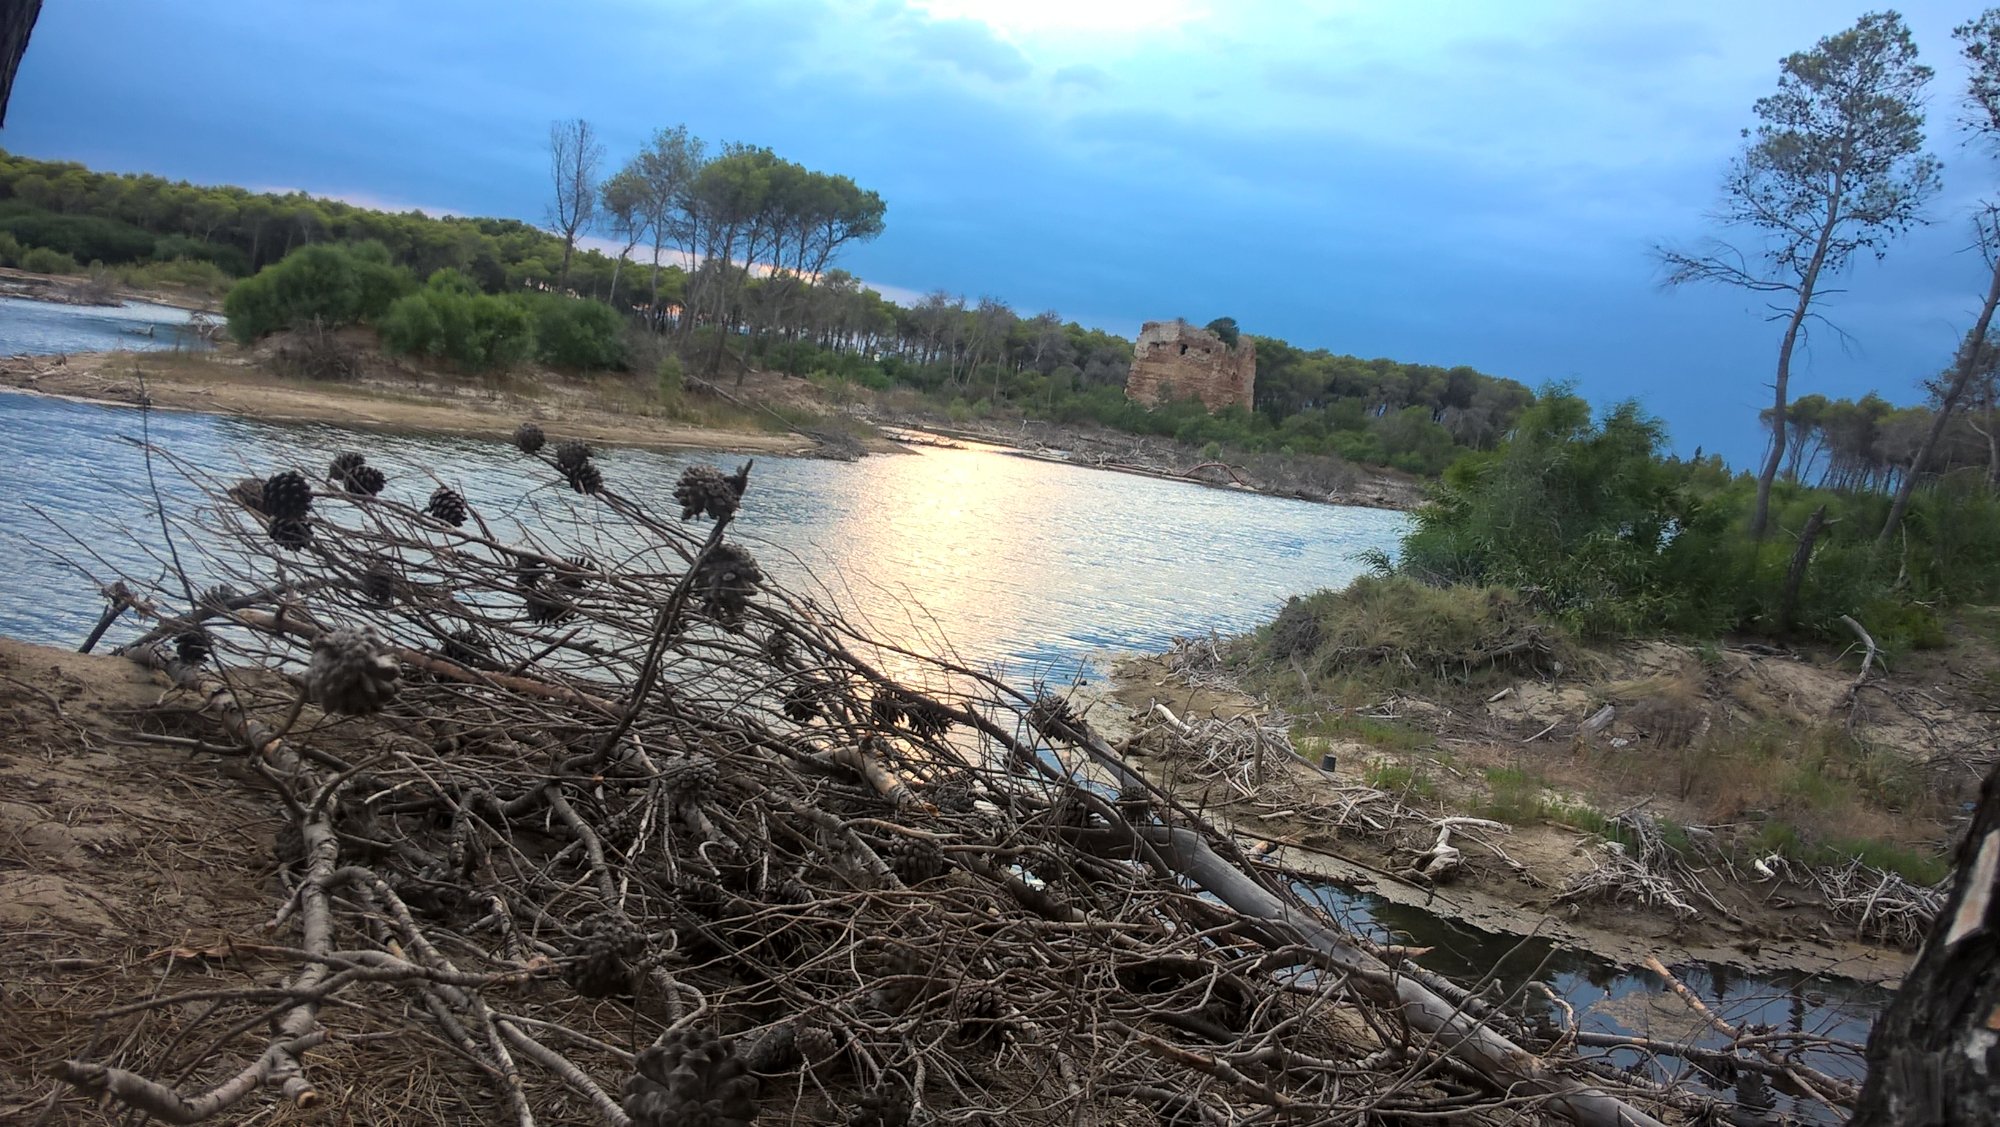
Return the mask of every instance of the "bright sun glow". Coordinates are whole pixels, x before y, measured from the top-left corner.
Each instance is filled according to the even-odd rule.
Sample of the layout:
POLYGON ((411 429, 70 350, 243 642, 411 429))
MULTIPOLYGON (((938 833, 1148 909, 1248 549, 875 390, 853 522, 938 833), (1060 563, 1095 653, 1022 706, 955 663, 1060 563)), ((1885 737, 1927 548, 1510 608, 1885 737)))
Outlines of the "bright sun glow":
POLYGON ((1006 36, 1024 36, 1042 33, 1127 31, 1178 26, 1204 14, 1204 6, 1194 0, 910 0, 911 6, 934 18, 962 18, 980 21, 1006 36))

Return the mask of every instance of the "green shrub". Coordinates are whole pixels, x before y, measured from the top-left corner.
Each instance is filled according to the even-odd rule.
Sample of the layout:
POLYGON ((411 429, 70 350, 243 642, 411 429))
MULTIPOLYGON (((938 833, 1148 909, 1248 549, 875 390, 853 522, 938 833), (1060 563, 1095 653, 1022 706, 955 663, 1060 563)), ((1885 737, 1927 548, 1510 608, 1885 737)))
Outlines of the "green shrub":
POLYGON ((18 264, 22 252, 22 248, 18 240, 9 232, 0 230, 0 266, 14 266, 18 264))
POLYGON ((535 359, 554 367, 580 371, 621 368, 624 364, 624 346, 621 338, 622 322, 616 310, 601 302, 548 293, 517 294, 510 298, 523 306, 532 322, 535 359))
POLYGON ((333 327, 383 317, 396 300, 414 287, 408 271, 390 264, 386 250, 378 243, 353 244, 313 244, 298 248, 279 262, 232 286, 223 305, 231 335, 241 343, 248 343, 276 331, 315 321, 333 327))
POLYGON ((679 356, 670 352, 662 357, 657 365, 656 376, 658 393, 661 403, 670 408, 678 408, 682 401, 685 385, 683 364, 679 356))
POLYGON ((66 275, 76 273, 81 269, 75 258, 68 254, 44 246, 33 246, 22 252, 19 258, 20 268, 31 273, 66 275))
POLYGON ((454 364, 463 370, 476 372, 508 368, 525 360, 534 350, 534 336, 528 313, 517 301, 480 293, 470 279, 456 270, 437 270, 423 289, 395 300, 379 322, 384 347, 394 353, 418 353, 454 364))
POLYGON ((1501 588, 1427 586, 1404 576, 1362 576, 1341 591, 1323 591, 1288 603, 1278 616, 1286 628, 1267 627, 1261 638, 1263 653, 1278 659, 1310 654, 1309 670, 1322 679, 1362 676, 1369 680, 1400 683, 1414 677, 1472 680, 1497 672, 1533 672, 1566 655, 1572 645, 1559 627, 1542 619, 1515 591, 1501 588))

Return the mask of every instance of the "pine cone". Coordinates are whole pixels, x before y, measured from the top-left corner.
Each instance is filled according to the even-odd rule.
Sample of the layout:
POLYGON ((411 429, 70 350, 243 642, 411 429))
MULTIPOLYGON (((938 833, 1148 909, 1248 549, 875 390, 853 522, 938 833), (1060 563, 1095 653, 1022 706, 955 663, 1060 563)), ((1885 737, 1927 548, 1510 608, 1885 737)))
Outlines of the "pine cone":
POLYGON ((839 1053, 841 1045, 834 1033, 822 1026, 815 1024, 797 1026, 794 1036, 794 1046, 808 1067, 828 1063, 839 1053))
POLYGON ((520 591, 525 592, 537 589, 549 570, 546 562, 540 558, 523 554, 517 556, 514 571, 517 587, 520 591))
POLYGON ((175 636, 174 641, 176 655, 179 661, 190 666, 204 664, 212 655, 212 640, 205 630, 198 627, 182 631, 175 636))
POLYGON ((540 426, 532 422, 522 422, 513 434, 513 443, 524 453, 532 455, 541 450, 547 440, 540 426))
POLYGON ((566 475, 580 468, 588 463, 592 455, 592 449, 580 440, 566 440, 556 445, 553 455, 555 468, 566 475))
POLYGON ((893 686, 881 686, 872 694, 870 702, 870 715, 874 723, 885 728, 898 726, 906 719, 908 703, 905 697, 893 686))
POLYGON ((442 648, 442 655, 447 659, 472 669, 489 669, 496 665, 490 643, 475 629, 467 627, 448 635, 442 648))
POLYGON ((379 562, 370 565, 362 577, 360 583, 361 591, 365 598, 378 607, 387 607, 393 604, 395 589, 395 576, 388 566, 379 562))
POLYGON ((881 853, 890 866, 905 883, 913 885, 944 875, 950 868, 945 856, 934 842, 896 834, 881 853))
POLYGON ((601 491, 604 483, 602 474, 593 462, 586 461, 572 469, 565 471, 566 480, 572 489, 580 494, 592 495, 601 491))
POLYGON ((424 511, 430 516, 454 527, 462 526, 467 518, 467 506, 463 496, 449 487, 441 486, 433 492, 424 511))
POLYGON ((760 654, 766 662, 775 666, 784 667, 791 664, 795 655, 795 646, 791 636, 781 630, 775 630, 766 636, 760 647, 760 654))
POLYGON ((263 482, 253 479, 241 479, 227 490, 227 495, 246 508, 259 513, 263 513, 263 482))
POLYGON ((592 919, 584 925, 577 951, 581 957, 564 969, 564 978, 578 993, 588 997, 599 998, 631 994, 634 969, 628 960, 644 952, 646 935, 618 916, 607 914, 592 919))
POLYGON ((681 765, 670 778, 670 785, 677 794, 686 798, 699 798, 712 790, 718 778, 717 770, 712 762, 705 760, 690 760, 681 765))
POLYGON ((331 461, 327 475, 329 479, 344 485, 350 475, 365 464, 365 456, 359 453, 350 451, 339 454, 331 461))
POLYGON ((310 545, 313 539, 313 527, 309 516, 272 518, 268 528, 270 539, 279 547, 294 550, 302 549, 310 545))
POLYGON ((939 705, 927 701, 913 700, 907 703, 905 709, 905 723, 912 733, 922 737, 935 739, 942 736, 951 729, 956 722, 953 716, 939 705))
POLYGON ((674 491, 675 500, 682 505, 682 520, 688 520, 703 514, 718 521, 736 512, 741 498, 736 486, 716 469, 708 466, 690 466, 681 474, 674 491))
POLYGON ((748 1127, 757 1118, 756 1079, 731 1042, 701 1030, 685 1029, 668 1034, 661 1043, 642 1052, 635 1061, 635 1074, 624 1084, 622 1106, 637 1127, 748 1127))
POLYGON ((828 687, 814 679, 802 678, 800 682, 787 690, 783 700, 783 709, 786 715, 796 723, 805 724, 821 715, 822 709, 822 698, 828 687))
POLYGON ((1083 742, 1089 731, 1088 726, 1075 712, 1067 699, 1044 692, 1037 697, 1028 713, 1029 723, 1049 739, 1069 743, 1083 742))
POLYGON ((311 487, 304 476, 294 471, 283 471, 269 478, 262 484, 258 508, 267 515, 279 519, 303 519, 309 514, 312 497, 311 487))
POLYGON ((739 626, 750 598, 757 594, 764 577, 753 557, 739 546, 725 543, 716 546, 701 562, 695 576, 695 586, 701 593, 704 611, 719 624, 732 629, 739 626))
POLYGON ((315 642, 304 680, 310 697, 327 713, 361 715, 377 712, 396 695, 400 670, 384 638, 370 627, 337 629, 321 635, 315 642))
POLYGON ((579 593, 585 590, 592 574, 596 569, 594 562, 587 556, 571 556, 557 570, 554 581, 566 590, 579 593))
POLYGON ((373 496, 379 495, 386 486, 386 475, 374 466, 363 465, 353 470, 342 482, 344 488, 351 493, 373 496))
POLYGON ((953 1002, 953 1015, 958 1024, 960 1033, 968 1040, 979 1041, 997 1034, 1000 1030, 1004 1007, 1004 997, 1000 985, 993 981, 969 982, 963 983, 953 1002))

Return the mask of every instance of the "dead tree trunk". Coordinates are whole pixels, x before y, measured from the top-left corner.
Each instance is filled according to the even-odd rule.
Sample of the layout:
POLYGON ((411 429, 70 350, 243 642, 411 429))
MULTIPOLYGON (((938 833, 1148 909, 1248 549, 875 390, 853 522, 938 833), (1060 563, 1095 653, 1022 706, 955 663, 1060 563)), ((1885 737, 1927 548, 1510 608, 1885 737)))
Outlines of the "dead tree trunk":
POLYGON ((4 125, 13 82, 41 7, 41 0, 0 0, 0 125, 4 125))
POLYGON ((1866 1051, 1868 1074, 1850 1127, 1942 1127, 1947 1124, 2000 1124, 2000 895, 2000 767, 1987 776, 1970 829, 1957 850, 1954 887, 1916 963, 1870 1037, 1866 1051))
POLYGON ((1797 547, 1789 568, 1781 598, 1779 620, 1780 630, 1788 632, 1794 624, 1798 593, 1809 566, 1814 545, 1822 529, 1826 513, 1826 505, 1821 504, 1812 513, 1799 534, 1797 547))

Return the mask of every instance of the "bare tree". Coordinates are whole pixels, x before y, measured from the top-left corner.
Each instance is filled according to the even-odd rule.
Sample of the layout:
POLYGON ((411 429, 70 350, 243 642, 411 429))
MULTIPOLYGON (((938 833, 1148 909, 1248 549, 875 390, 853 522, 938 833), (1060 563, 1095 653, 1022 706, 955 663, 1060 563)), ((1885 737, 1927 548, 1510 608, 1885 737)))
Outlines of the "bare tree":
POLYGON ((579 234, 589 226, 595 214, 598 200, 597 181, 605 150, 590 123, 584 118, 551 122, 548 145, 553 194, 547 214, 548 227, 565 241, 558 286, 567 288, 571 261, 579 234))
POLYGON ((1917 62, 1917 46, 1897 13, 1885 12, 1865 14, 1855 25, 1783 60, 1777 92, 1754 103, 1758 123, 1725 179, 1723 203, 1715 218, 1726 226, 1748 229, 1756 243, 1746 248, 1718 240, 1698 253, 1660 248, 1672 285, 1711 281, 1773 296, 1773 319, 1784 323, 1775 374, 1772 440, 1760 477, 1750 531, 1761 538, 1768 522, 1770 490, 1785 456, 1788 383, 1795 351, 1829 278, 1838 275, 1857 251, 1884 254, 1890 241, 1921 221, 1921 206, 1938 188, 1938 162, 1922 152, 1924 117, 1920 100, 1933 71, 1917 62))
POLYGON ((41 7, 41 0, 9 0, 0 4, 0 125, 4 125, 6 111, 14 79, 41 7))

